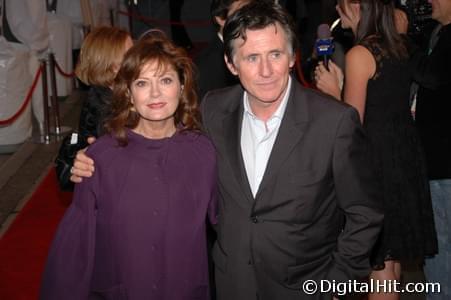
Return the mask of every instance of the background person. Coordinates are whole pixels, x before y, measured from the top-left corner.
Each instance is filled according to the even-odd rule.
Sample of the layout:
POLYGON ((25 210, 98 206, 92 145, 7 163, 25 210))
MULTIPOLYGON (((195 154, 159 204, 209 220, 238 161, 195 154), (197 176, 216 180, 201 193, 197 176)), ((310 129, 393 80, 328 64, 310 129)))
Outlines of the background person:
POLYGON ((222 88, 236 84, 240 81, 228 70, 224 61, 224 49, 222 32, 226 18, 242 6, 252 0, 212 0, 210 10, 212 18, 212 21, 216 29, 215 31, 215 35, 210 39, 208 47, 195 57, 195 62, 198 72, 198 77, 197 82, 199 93, 199 99, 202 99, 207 92, 215 89, 222 88))
POLYGON ((63 189, 73 189, 73 184, 69 181, 70 173, 70 169, 73 164, 73 159, 77 151, 82 148, 86 147, 88 138, 101 136, 104 132, 103 127, 106 118, 109 114, 111 106, 112 91, 114 79, 118 71, 124 55, 127 50, 132 46, 133 42, 129 33, 121 29, 113 27, 98 27, 88 34, 82 45, 78 62, 75 72, 78 78, 84 83, 89 86, 88 96, 83 102, 78 129, 78 140, 75 146, 70 144, 71 137, 66 138, 61 147, 56 162, 56 169, 57 175, 60 185, 63 189))
POLYGON ((133 42, 131 37, 127 31, 113 27, 100 27, 93 30, 85 39, 80 52, 79 62, 75 71, 78 78, 84 83, 90 86, 88 97, 84 102, 81 113, 79 126, 80 134, 86 138, 91 136, 98 137, 104 132, 103 127, 105 119, 108 116, 111 104, 112 92, 114 80, 119 69, 123 58, 128 49, 132 48, 133 42))
MULTIPOLYGON (((355 37, 355 46, 346 53, 344 90, 342 98, 339 82, 342 71, 330 61, 330 72, 321 64, 315 72, 319 89, 355 107, 359 112, 362 124, 367 133, 374 151, 372 161, 382 182, 383 199, 385 215, 383 231, 373 251, 372 262, 373 271, 370 278, 377 280, 401 280, 402 267, 421 265, 425 257, 436 253, 437 249, 436 235, 426 174, 425 164, 419 138, 410 113, 409 98, 413 66, 409 58, 407 41, 399 34, 396 25, 394 7, 391 1, 371 0, 340 0, 337 7, 343 27, 351 28, 355 37)), ((371 293, 368 299, 399 299, 399 293, 371 293)))
POLYGON ((451 108, 451 77, 449 73, 451 69, 451 0, 432 0, 432 18, 439 22, 431 37, 427 54, 423 56, 415 73, 414 79, 419 85, 416 100, 416 122, 425 150, 431 194, 438 239, 438 253, 435 257, 427 259, 424 270, 428 282, 441 282, 441 293, 428 294, 428 299, 451 299, 451 164, 451 131, 451 119, 449 115, 451 108))

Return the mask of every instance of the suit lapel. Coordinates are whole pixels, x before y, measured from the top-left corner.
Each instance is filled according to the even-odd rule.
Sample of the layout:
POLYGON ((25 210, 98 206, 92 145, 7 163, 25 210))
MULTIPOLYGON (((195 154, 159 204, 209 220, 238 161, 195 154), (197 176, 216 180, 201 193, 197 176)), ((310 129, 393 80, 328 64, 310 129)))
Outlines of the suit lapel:
POLYGON ((223 123, 224 135, 225 139, 224 141, 226 150, 225 154, 228 158, 236 179, 248 201, 253 203, 253 197, 248 180, 241 151, 241 127, 243 114, 242 93, 238 98, 240 99, 238 104, 233 111, 232 111, 224 118, 223 123))
POLYGON ((305 93, 301 92, 301 88, 298 83, 293 80, 291 92, 288 101, 285 113, 281 123, 277 137, 275 141, 266 167, 265 172, 258 190, 255 199, 259 199, 265 188, 278 172, 282 164, 299 142, 304 134, 308 119, 308 108, 305 93))

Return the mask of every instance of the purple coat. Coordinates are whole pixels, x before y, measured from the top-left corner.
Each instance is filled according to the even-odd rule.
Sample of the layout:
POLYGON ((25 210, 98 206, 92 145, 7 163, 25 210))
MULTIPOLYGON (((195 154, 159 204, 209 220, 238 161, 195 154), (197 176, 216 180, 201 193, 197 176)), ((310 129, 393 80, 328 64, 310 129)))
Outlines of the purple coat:
POLYGON ((209 299, 206 235, 206 219, 208 215, 211 223, 216 224, 216 170, 215 151, 210 141, 203 135, 191 132, 176 134, 172 137, 160 140, 151 140, 128 130, 129 144, 125 147, 118 147, 115 139, 108 135, 101 138, 89 148, 88 155, 95 160, 95 174, 76 186, 73 202, 62 220, 50 250, 41 288, 40 299, 50 300, 115 299, 154 299, 158 300, 209 299))

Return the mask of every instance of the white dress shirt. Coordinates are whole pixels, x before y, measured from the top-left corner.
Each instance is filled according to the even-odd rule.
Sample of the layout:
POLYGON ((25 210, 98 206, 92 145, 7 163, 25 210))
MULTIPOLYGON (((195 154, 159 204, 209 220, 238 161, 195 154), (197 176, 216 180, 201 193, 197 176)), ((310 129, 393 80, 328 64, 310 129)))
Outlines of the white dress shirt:
POLYGON ((257 118, 252 111, 250 106, 247 92, 244 93, 243 100, 244 108, 241 132, 241 149, 248 180, 253 196, 255 197, 262 179, 265 172, 266 166, 270 156, 286 107, 291 88, 291 78, 289 78, 288 85, 282 100, 279 106, 272 116, 265 122, 257 118))

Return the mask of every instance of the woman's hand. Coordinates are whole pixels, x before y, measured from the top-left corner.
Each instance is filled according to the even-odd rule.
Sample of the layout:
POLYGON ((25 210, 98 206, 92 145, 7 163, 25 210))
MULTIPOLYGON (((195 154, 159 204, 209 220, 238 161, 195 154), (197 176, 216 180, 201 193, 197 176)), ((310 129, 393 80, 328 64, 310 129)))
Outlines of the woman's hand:
POLYGON ((317 88, 321 91, 334 97, 339 100, 341 100, 341 92, 342 92, 344 76, 342 71, 336 64, 331 61, 328 62, 329 72, 325 67, 323 62, 319 63, 315 70, 315 79, 317 88))

